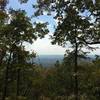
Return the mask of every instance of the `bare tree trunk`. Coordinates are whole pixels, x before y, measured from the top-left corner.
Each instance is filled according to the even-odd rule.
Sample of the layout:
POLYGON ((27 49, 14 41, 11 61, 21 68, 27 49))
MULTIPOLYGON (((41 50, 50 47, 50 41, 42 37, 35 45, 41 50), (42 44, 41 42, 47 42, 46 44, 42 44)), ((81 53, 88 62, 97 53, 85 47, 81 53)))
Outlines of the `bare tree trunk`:
POLYGON ((11 58, 11 51, 9 57, 8 62, 6 68, 6 70, 4 82, 4 88, 3 93, 2 100, 6 100, 5 99, 7 95, 7 91, 8 81, 8 77, 9 69, 11 58))
POLYGON ((75 100, 78 100, 78 75, 77 77, 78 69, 78 63, 77 62, 78 58, 77 60, 78 56, 78 45, 76 40, 75 49, 75 61, 74 74, 75 82, 75 86, 74 90, 75 100))

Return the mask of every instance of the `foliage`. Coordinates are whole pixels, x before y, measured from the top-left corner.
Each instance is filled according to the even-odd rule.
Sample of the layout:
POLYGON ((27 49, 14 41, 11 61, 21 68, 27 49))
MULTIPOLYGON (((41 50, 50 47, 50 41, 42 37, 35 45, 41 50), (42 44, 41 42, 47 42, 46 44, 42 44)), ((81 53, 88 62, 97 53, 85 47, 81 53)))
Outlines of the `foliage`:
POLYGON ((11 99, 18 99, 18 97, 22 98, 19 96, 25 97, 26 94, 28 99, 30 98, 30 94, 28 93, 27 95, 27 92, 33 91, 31 89, 27 89, 29 85, 30 86, 31 86, 31 82, 29 78, 29 76, 32 76, 33 67, 35 66, 29 62, 34 56, 35 58, 35 53, 33 52, 27 51, 25 48, 25 44, 26 42, 30 44, 32 44, 38 37, 41 38, 42 38, 49 32, 46 26, 48 24, 46 23, 31 23, 31 19, 28 17, 27 16, 25 11, 18 9, 20 10, 17 10, 9 9, 6 13, 5 9, 3 10, 4 9, 0 10, 0 71, 1 75, 0 77, 1 83, 0 83, 2 87, 0 87, 0 99, 5 100, 6 98, 11 99), (25 83, 25 84, 22 83, 26 82, 25 83), (30 75, 27 75, 28 74, 30 75))
MULTIPOLYGON (((8 2, 7 0, 1 0, 0 3, 0 87, 0 99, 5 100, 49 100, 74 100, 74 94, 76 82, 75 78, 77 78, 78 83, 77 87, 78 91, 78 96, 80 100, 99 100, 100 96, 100 79, 99 81, 100 73, 100 57, 96 55, 96 59, 91 62, 82 62, 80 58, 87 60, 84 54, 86 54, 80 49, 85 46, 90 48, 90 45, 95 44, 99 44, 100 42, 100 4, 99 0, 95 0, 95 3, 91 0, 51 0, 37 0, 37 5, 33 5, 36 11, 34 14, 36 16, 42 15, 45 11, 49 15, 51 15, 58 21, 58 23, 54 33, 52 37, 52 43, 64 46, 66 46, 69 41, 74 50, 66 53, 62 63, 60 63, 57 61, 54 67, 46 68, 34 64, 34 61, 30 62, 36 55, 34 51, 32 52, 25 50, 25 43, 33 44, 37 38, 43 38, 49 32, 47 28, 48 23, 31 23, 31 18, 29 18, 24 10, 18 10, 10 9, 6 11, 6 6, 8 2), (85 14, 87 10, 87 15, 85 14), (55 14, 55 16, 51 13, 55 14)), ((29 0, 19 0, 20 3, 27 3, 29 0)))

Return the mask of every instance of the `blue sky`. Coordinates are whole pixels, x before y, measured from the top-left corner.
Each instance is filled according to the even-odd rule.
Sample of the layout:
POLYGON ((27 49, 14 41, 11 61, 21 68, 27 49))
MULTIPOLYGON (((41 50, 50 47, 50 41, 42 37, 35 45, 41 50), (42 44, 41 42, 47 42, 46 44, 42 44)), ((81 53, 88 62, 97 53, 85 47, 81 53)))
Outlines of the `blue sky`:
MULTIPOLYGON (((48 55, 60 55, 64 54, 66 49, 60 46, 56 45, 51 45, 50 41, 51 42, 52 41, 48 38, 50 38, 48 34, 47 36, 46 34, 45 38, 41 39, 37 39, 37 41, 35 41, 33 45, 26 44, 26 48, 30 50, 35 50, 35 52, 39 55, 45 55, 43 54, 48 55)), ((37 1, 35 0, 29 0, 28 3, 24 4, 20 5, 22 4, 19 4, 18 0, 9 0, 9 4, 8 4, 7 8, 11 8, 10 7, 15 9, 19 9, 19 8, 24 10, 26 11, 28 16, 32 16, 33 12, 34 14, 34 9, 32 8, 32 4, 33 4, 37 1)), ((52 34, 54 31, 54 25, 56 25, 56 21, 54 20, 52 16, 47 16, 45 15, 35 18, 32 19, 32 22, 36 21, 47 22, 51 25, 48 25, 48 27, 50 31, 49 35, 50 34, 52 34)), ((100 54, 100 52, 98 48, 97 50, 92 52, 91 54, 100 54)), ((96 45, 97 47, 99 46, 100 48, 100 45, 96 45)), ((85 51, 87 50, 85 49, 84 49, 85 51)))

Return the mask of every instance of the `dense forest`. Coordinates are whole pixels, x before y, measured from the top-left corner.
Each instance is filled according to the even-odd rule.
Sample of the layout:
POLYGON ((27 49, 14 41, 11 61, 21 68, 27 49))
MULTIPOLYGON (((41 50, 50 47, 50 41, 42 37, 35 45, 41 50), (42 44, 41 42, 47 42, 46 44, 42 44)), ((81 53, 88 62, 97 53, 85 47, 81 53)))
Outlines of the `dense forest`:
MULTIPOLYGON (((0 100, 100 100, 100 55, 94 55, 95 59, 88 60, 88 55, 87 57, 88 52, 85 52, 84 48, 88 49, 91 53, 92 51, 98 49, 94 45, 100 44, 100 0, 32 0, 37 2, 32 4, 32 6, 35 11, 30 18, 26 11, 19 9, 7 8, 7 6, 10 2, 10 0, 0 0, 0 100), (42 23, 34 21, 32 24, 32 18, 44 15, 44 12, 47 16, 51 16, 57 21, 57 25, 54 28, 55 31, 50 36, 52 46, 56 44, 62 46, 66 49, 62 62, 57 61, 54 65, 47 67, 40 65, 35 63, 33 58, 34 58, 38 55, 34 52, 34 48, 32 51, 25 49, 25 43, 30 45, 34 43, 38 38, 41 39, 45 37, 50 31, 48 27, 48 22, 42 23), (70 49, 67 47, 70 43, 70 49), (84 61, 81 60, 84 59, 84 61)), ((21 5, 28 2, 28 0, 18 0, 21 5)))

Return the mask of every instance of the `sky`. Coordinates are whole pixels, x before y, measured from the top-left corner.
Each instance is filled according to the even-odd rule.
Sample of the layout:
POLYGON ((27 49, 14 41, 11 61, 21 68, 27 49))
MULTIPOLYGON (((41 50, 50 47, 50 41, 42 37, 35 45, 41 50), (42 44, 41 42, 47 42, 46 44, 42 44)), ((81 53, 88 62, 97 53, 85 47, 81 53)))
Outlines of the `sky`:
MULTIPOLYGON (((52 16, 42 15, 42 16, 35 18, 32 19, 32 22, 36 21, 39 22, 47 22, 49 23, 48 27, 50 31, 49 35, 48 35, 44 36, 46 37, 42 39, 37 39, 32 45, 26 44, 26 48, 29 50, 33 50, 39 55, 63 55, 65 52, 66 49, 68 49, 57 45, 53 45, 52 46, 51 41, 49 36, 50 35, 53 34, 54 30, 54 25, 56 25, 56 21, 54 20, 52 16)), ((26 4, 22 4, 22 5, 17 1, 19 0, 9 0, 9 5, 8 3, 7 8, 20 9, 24 10, 26 11, 28 16, 32 16, 34 12, 34 8, 33 10, 32 5, 33 4, 37 1, 35 0, 29 0, 26 4)), ((99 54, 100 56, 100 50, 98 49, 96 50, 91 53, 92 55, 95 54, 99 54)), ((96 47, 100 47, 100 45, 96 45, 96 47)), ((83 50, 87 51, 86 49, 83 50)), ((69 45, 68 47, 70 47, 69 45)), ((95 48, 95 45, 94 46, 95 48)))

